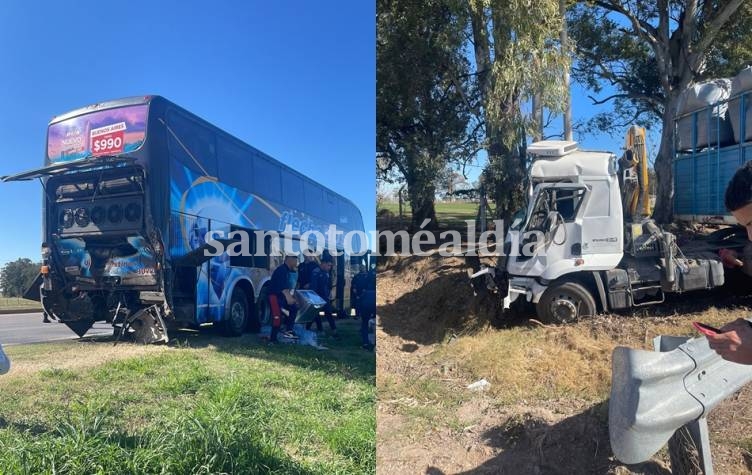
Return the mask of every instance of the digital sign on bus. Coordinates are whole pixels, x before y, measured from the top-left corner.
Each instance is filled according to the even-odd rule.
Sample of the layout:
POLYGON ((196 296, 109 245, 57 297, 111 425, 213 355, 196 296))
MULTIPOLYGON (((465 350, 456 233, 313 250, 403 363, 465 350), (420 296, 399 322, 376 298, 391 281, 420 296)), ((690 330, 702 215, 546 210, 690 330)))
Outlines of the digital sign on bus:
POLYGON ((48 132, 47 151, 48 163, 55 163, 72 161, 92 156, 111 155, 131 152, 137 150, 145 141, 148 112, 148 105, 138 105, 93 112, 68 119, 50 125, 48 132))

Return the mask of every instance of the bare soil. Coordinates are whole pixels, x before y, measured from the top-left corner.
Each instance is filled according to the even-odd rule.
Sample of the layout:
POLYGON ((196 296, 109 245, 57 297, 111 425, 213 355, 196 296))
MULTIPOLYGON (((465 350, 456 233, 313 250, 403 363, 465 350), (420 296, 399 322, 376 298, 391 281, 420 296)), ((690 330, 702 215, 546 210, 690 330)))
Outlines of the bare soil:
MULTIPOLYGON (((600 316, 565 327, 539 325, 524 313, 513 320, 504 317, 491 298, 474 298, 467 274, 468 263, 462 258, 390 258, 380 263, 378 276, 377 383, 378 388, 377 473, 474 474, 497 473, 526 474, 671 474, 668 454, 665 448, 646 463, 627 467, 615 459, 610 448, 607 423, 611 352, 616 345, 650 349, 653 337, 660 334, 696 336, 689 323, 695 319, 716 325, 750 313, 752 298, 739 296, 739 290, 752 289, 747 282, 718 291, 689 294, 671 298, 661 305, 621 314, 600 316), (483 376, 492 384, 488 391, 472 392, 465 387, 483 376)), ((708 417, 715 473, 723 474, 752 473, 752 387, 747 386, 717 407, 708 417)))

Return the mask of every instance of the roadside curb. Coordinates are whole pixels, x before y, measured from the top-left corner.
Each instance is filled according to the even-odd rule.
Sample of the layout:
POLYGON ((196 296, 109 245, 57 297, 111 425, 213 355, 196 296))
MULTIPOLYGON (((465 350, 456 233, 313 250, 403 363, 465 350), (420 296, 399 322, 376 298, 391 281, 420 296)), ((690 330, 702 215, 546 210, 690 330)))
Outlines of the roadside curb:
POLYGON ((11 314, 35 313, 41 313, 43 309, 39 308, 25 308, 21 309, 0 309, 0 315, 11 314))

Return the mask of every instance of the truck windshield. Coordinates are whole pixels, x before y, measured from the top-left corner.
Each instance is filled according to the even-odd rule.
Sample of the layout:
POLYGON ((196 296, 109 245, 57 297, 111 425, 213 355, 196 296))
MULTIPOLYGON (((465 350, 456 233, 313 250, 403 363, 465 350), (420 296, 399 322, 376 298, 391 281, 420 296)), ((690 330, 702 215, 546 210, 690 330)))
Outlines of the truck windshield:
POLYGON ((527 229, 544 231, 546 222, 551 212, 555 212, 559 214, 564 222, 571 222, 575 219, 585 193, 585 189, 580 187, 565 188, 559 187, 542 188, 537 194, 535 204, 528 223, 527 229))
POLYGON ((519 230, 525 222, 527 205, 525 204, 522 208, 515 212, 512 218, 510 226, 510 230, 519 230))

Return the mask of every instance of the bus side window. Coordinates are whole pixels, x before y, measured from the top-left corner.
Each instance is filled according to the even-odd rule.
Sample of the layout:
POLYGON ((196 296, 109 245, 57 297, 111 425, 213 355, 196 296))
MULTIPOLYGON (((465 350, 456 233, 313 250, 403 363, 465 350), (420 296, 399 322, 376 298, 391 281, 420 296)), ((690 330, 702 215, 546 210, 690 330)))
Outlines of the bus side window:
POLYGON ((212 131, 174 110, 169 110, 167 117, 169 129, 168 134, 168 148, 171 155, 189 168, 199 173, 217 177, 217 167, 215 137, 212 131))
MULTIPOLYGON (((263 255, 254 255, 253 267, 267 269, 269 269, 270 265, 270 256, 272 249, 272 237, 269 235, 265 235, 263 245, 263 255)), ((254 242, 253 247, 257 249, 257 245, 255 244, 256 238, 255 232, 252 239, 254 242)))
MULTIPOLYGON (((231 224, 230 233, 237 231, 242 231, 246 233, 249 241, 248 248, 250 255, 230 255, 230 266, 235 267, 255 267, 254 256, 256 252, 256 236, 253 230, 240 227, 231 224)), ((232 248, 237 251, 240 251, 240 246, 236 245, 232 248)))

